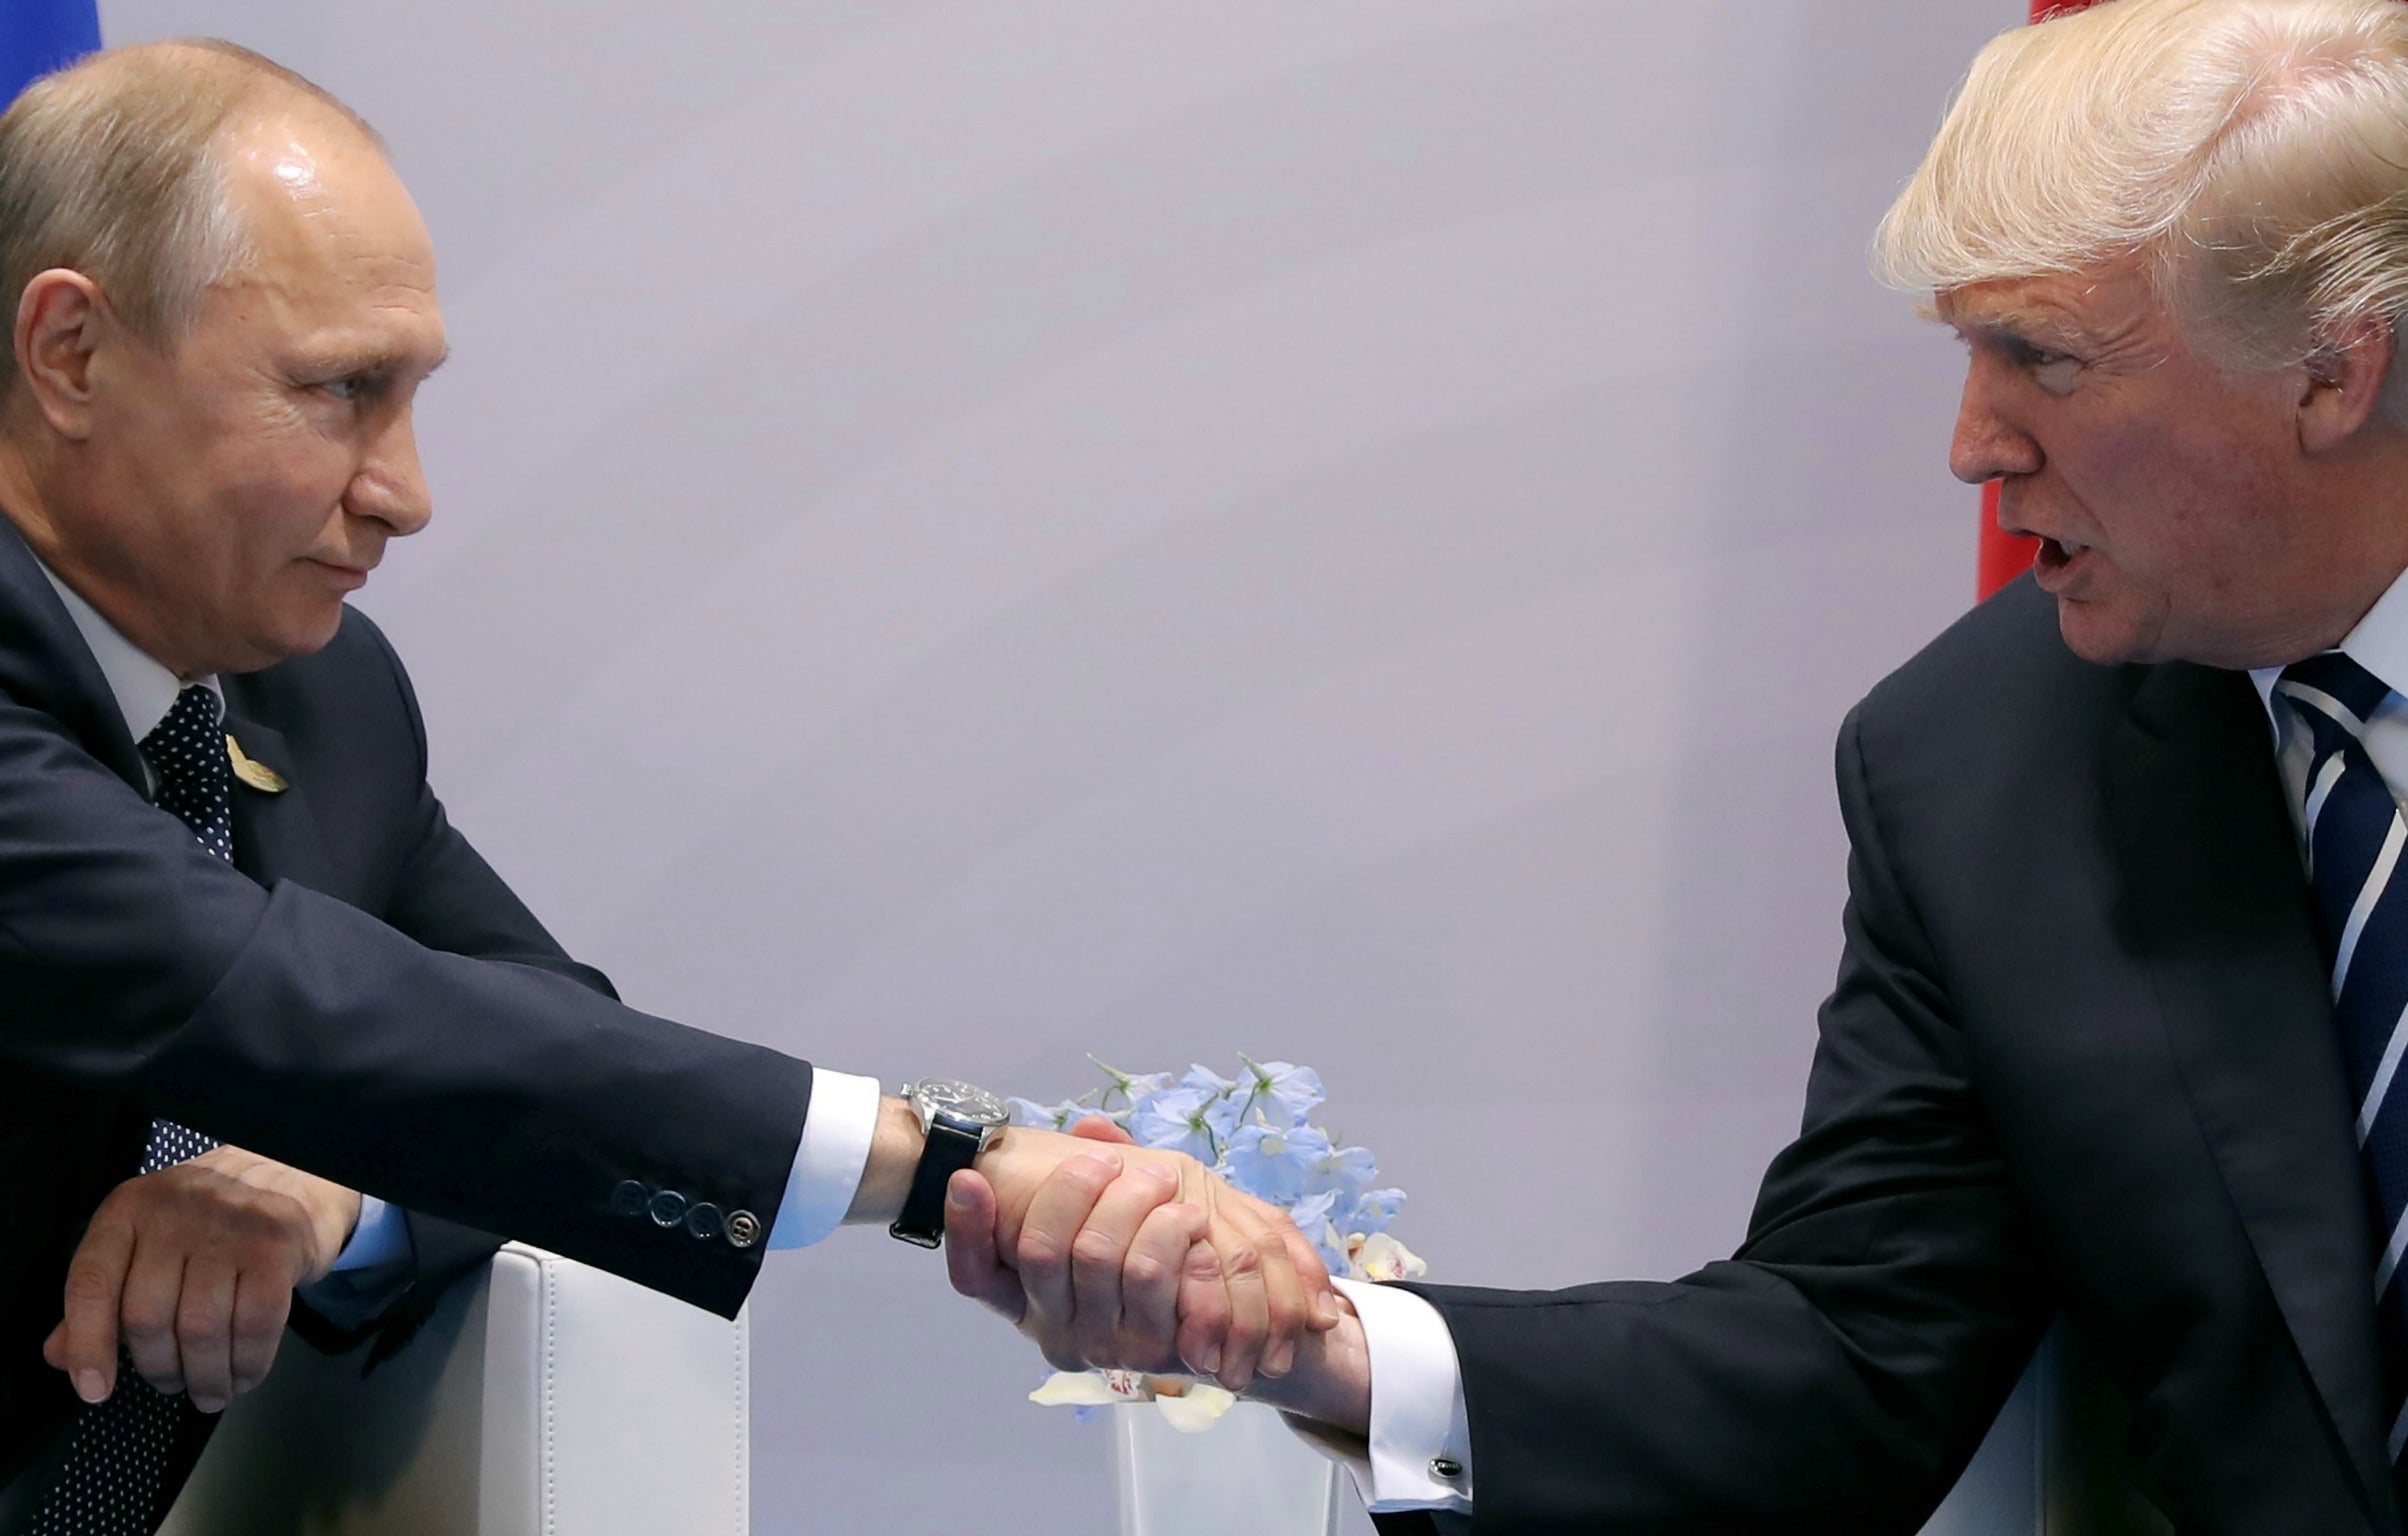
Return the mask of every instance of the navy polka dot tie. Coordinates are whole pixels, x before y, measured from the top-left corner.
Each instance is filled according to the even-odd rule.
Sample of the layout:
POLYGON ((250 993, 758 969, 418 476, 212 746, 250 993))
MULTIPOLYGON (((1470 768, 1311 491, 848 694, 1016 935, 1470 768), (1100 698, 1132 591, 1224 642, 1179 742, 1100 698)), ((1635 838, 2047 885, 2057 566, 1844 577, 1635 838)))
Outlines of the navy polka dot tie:
MULTIPOLYGON (((152 1536, 177 1490, 165 1486, 167 1465, 184 1418, 197 1413, 185 1396, 163 1396, 135 1373, 129 1357, 121 1351, 115 1388, 109 1399, 84 1411, 77 1420, 60 1479, 27 1531, 27 1536, 152 1536)), ((183 819, 206 850, 231 861, 231 772, 216 694, 198 685, 183 688, 166 717, 139 744, 155 778, 156 804, 183 819)), ((216 1147, 216 1141, 171 1121, 154 1121, 139 1171, 148 1175, 216 1147)))

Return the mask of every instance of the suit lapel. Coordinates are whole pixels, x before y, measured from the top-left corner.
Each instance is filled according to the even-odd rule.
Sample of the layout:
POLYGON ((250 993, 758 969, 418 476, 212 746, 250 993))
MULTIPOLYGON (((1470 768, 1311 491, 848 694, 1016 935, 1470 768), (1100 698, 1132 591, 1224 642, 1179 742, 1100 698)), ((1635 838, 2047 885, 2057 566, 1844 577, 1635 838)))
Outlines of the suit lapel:
POLYGON ((2261 705, 2245 676, 2184 665, 2156 666, 2136 694, 2110 773, 2109 809, 2117 830, 2126 922, 2150 973, 2182 1077, 2203 1132, 2279 1308, 2373 1508, 2390 1503, 2372 1280, 2374 1265, 2350 1097, 2326 990, 2326 967, 2261 705))
POLYGON ((0 516, 0 693, 53 716, 73 732, 85 748, 134 788, 147 796, 147 773, 103 674, 29 547, 11 522, 0 516))
POLYGON ((283 737, 274 730, 235 713, 230 699, 223 726, 250 757, 282 774, 288 786, 280 792, 267 792, 236 781, 233 787, 234 862, 241 871, 264 885, 287 878, 321 891, 330 890, 331 866, 318 824, 309 807, 306 788, 293 774, 293 761, 283 737))

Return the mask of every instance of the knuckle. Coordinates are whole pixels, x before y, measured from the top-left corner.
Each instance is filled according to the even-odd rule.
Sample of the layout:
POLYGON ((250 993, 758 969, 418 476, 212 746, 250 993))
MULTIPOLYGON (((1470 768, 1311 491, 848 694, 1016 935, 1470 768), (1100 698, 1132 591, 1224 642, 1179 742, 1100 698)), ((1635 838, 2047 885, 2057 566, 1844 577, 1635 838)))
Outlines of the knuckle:
POLYGON ((256 1298, 251 1297, 251 1288, 246 1285, 243 1297, 238 1300, 235 1315, 235 1327, 239 1337, 272 1344, 280 1335, 290 1313, 291 1295, 289 1290, 268 1292, 256 1298))
POLYGON ((1103 1270, 1111 1268, 1120 1253, 1119 1245, 1109 1234, 1084 1229, 1074 1239, 1071 1246, 1071 1255, 1074 1263, 1082 1269, 1103 1270))
POLYGON ((171 1338, 173 1331, 173 1316, 168 1310, 151 1303, 135 1302, 126 1304, 121 1315, 122 1328, 129 1342, 137 1347, 156 1344, 171 1338))
POLYGON ((178 1311, 176 1326, 178 1337, 188 1345, 198 1344, 203 1345, 222 1343, 230 1336, 229 1320, 222 1313, 203 1305, 188 1305, 178 1311))
POLYGON ((68 1302, 99 1303, 106 1302, 113 1296, 115 1287, 112 1276, 90 1262, 80 1261, 72 1264, 67 1274, 64 1289, 68 1302))
POLYGON ((1145 1253, 1132 1253, 1123 1265, 1124 1282, 1129 1286, 1150 1289, 1166 1285, 1174 1271, 1157 1256, 1145 1253))
POLYGON ((1059 1273, 1066 1256, 1062 1245, 1049 1235, 1025 1230, 1016 1246, 1015 1266, 1023 1275, 1059 1273))

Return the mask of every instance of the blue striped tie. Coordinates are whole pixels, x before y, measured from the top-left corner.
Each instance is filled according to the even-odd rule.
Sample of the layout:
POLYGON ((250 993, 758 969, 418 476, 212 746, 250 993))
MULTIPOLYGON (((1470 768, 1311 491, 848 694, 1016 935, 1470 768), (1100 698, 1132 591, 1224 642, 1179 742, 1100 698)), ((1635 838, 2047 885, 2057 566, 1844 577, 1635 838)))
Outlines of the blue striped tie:
POLYGON ((2408 1435, 2408 1358, 2408 1277, 2400 1274, 2408 1239, 2408 1084, 2399 1071, 2408 1041, 2408 877, 2395 878, 2408 848, 2408 821, 2361 741, 2366 722, 2393 690, 2340 652, 2328 652, 2284 668, 2277 686, 2310 734, 2313 746, 2303 808, 2311 887, 2329 955, 2335 1014, 2357 1111, 2356 1134, 2368 1180, 2379 1254, 2373 1293, 2384 1325, 2389 1454, 2396 1470, 2408 1435))

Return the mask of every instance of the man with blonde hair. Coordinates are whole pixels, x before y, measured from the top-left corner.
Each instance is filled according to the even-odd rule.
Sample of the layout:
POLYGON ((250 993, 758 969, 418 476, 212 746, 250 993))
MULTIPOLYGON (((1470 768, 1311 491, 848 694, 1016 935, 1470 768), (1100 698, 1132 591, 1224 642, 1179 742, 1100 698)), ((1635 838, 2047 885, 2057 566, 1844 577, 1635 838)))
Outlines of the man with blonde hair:
MULTIPOLYGON (((1883 276, 1923 295, 1969 351, 1950 467, 1965 482, 2002 481, 2001 523, 2041 540, 2036 571, 1964 619, 1870 693, 1841 727, 1836 770, 1851 852, 1843 960, 1821 1024, 1800 1138, 1775 1161, 1738 1254, 1675 1282, 1600 1284, 1547 1293, 1385 1287, 1259 1394, 1347 1436, 1384 1530, 1909 1533, 1925 1520, 1966 1464, 2052 1318, 2062 1315, 2126 1404, 2131 1481, 2183 1533, 2399 1532, 2408 1423, 2408 923, 2408 422, 2398 340, 2408 301, 2408 6, 2393 0, 2115 0, 1989 44, 1876 243, 1883 276)), ((956 1284, 981 1295, 1012 1245, 957 1244, 956 1284)))
POLYGON ((944 1232, 946 1174, 974 1163, 1019 1214, 1055 1168, 1138 1262, 1081 1276, 1080 1292, 1171 1328, 1178 1277, 1212 1292, 1184 1337, 1234 1385, 1285 1366, 1300 1331, 1336 1321, 1318 1258, 1285 1220, 1176 1156, 1012 1127, 991 1094, 940 1079, 885 1097, 876 1083, 624 1008, 600 975, 570 959, 458 832, 427 782, 427 740, 406 675, 379 632, 343 601, 431 511, 412 426, 415 392, 447 354, 428 232, 371 132, 323 91, 242 48, 200 41, 108 53, 34 85, 0 119, 0 297, 12 326, 0 417, 0 1160, 19 1170, 0 1258, 0 1530, 37 1536, 141 1536, 155 1529, 222 1406, 267 1371, 295 1291, 330 1320, 406 1334, 410 1307, 509 1233, 733 1316, 771 1248, 804 1246, 853 1221, 932 1247, 944 1232))

